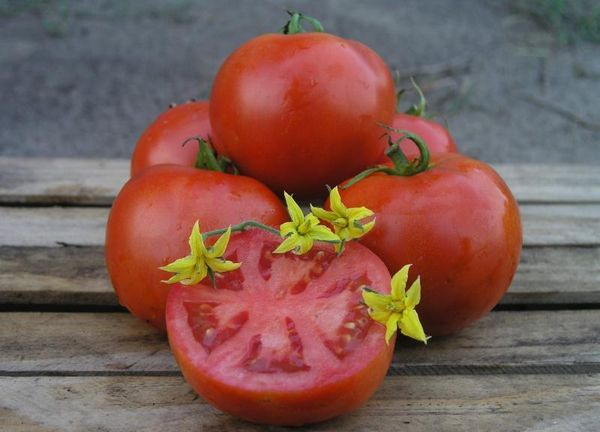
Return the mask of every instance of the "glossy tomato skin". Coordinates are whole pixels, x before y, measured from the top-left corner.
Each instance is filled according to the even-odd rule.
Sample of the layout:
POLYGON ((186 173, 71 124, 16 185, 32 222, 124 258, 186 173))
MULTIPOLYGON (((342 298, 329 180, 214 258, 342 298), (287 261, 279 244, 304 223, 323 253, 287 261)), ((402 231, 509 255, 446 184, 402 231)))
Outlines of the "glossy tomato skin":
POLYGON ((128 181, 115 199, 109 217, 106 231, 105 258, 110 277, 120 302, 136 316, 163 330, 165 329, 165 307, 167 295, 171 286, 160 282, 171 275, 157 268, 189 254, 188 238, 195 220, 199 220, 202 231, 221 228, 250 219, 275 226, 287 220, 287 212, 277 197, 267 188, 255 180, 245 177, 175 165, 158 165, 146 169, 139 175, 128 181))
POLYGON ((382 59, 365 45, 325 33, 303 33, 292 35, 267 34, 248 41, 228 57, 216 75, 211 94, 210 118, 213 131, 213 142, 218 152, 232 159, 244 173, 260 180, 276 191, 285 191, 306 198, 325 195, 325 184, 335 184, 376 162, 382 155, 386 145, 379 122, 387 124, 392 120, 395 107, 395 91, 391 74, 382 59))
MULTIPOLYGON (((447 153, 457 153, 458 149, 453 138, 447 129, 440 124, 432 120, 423 117, 401 113, 396 113, 392 122, 391 126, 396 129, 405 130, 421 137, 426 144, 431 155, 435 155, 447 153)), ((419 151, 416 145, 407 139, 400 143, 400 147, 409 160, 416 159, 419 155, 419 151)), ((391 137, 394 142, 403 135, 392 131, 391 137)), ((380 158, 379 163, 384 163, 389 162, 389 158, 385 155, 380 158)))
POLYGON ((440 155, 425 172, 409 177, 403 177, 375 174, 341 192, 343 202, 349 206, 366 206, 375 212, 377 221, 373 230, 360 241, 384 260, 392 274, 407 263, 412 263, 411 274, 422 276, 422 299, 417 309, 426 333, 435 336, 455 333, 482 316, 494 307, 508 288, 518 265, 522 243, 522 228, 517 204, 508 187, 496 172, 486 164, 457 154, 440 155))
POLYGON ((131 161, 131 177, 135 176, 147 167, 160 164, 174 164, 194 167, 199 145, 195 142, 188 142, 185 146, 181 145, 189 138, 199 136, 207 140, 210 134, 209 105, 208 101, 190 101, 173 107, 162 113, 148 126, 139 139, 134 150, 131 161))
MULTIPOLYGON (((200 395, 217 408, 251 422, 280 425, 299 425, 318 422, 352 411, 364 403, 374 392, 383 380, 392 358, 394 339, 387 346, 384 339, 385 327, 370 320, 360 300, 359 284, 355 284, 354 302, 345 303, 347 291, 332 290, 340 281, 365 273, 372 288, 389 294, 390 276, 385 266, 374 254, 355 242, 349 244, 341 258, 333 258, 324 273, 311 279, 303 293, 294 292, 294 278, 299 272, 294 263, 278 271, 275 263, 271 281, 266 283, 257 267, 264 256, 263 244, 277 245, 280 239, 273 235, 254 230, 233 236, 229 248, 230 256, 243 262, 244 283, 253 286, 231 292, 218 284, 216 290, 206 284, 193 287, 175 286, 169 295, 167 307, 167 323, 170 346, 186 380, 200 395), (295 324, 295 341, 301 341, 303 358, 293 361, 306 366, 305 370, 257 372, 248 369, 244 363, 256 334, 279 355, 287 349, 275 330, 289 316, 295 324), (210 319, 210 305, 219 304, 216 308, 220 328, 226 328, 227 317, 234 316, 241 308, 249 311, 246 323, 238 332, 209 352, 199 342, 190 323, 194 323, 200 337, 213 331, 216 327, 205 328, 201 321, 203 314, 210 319), (349 323, 347 313, 357 309, 363 310, 356 323, 363 321, 363 339, 340 360, 324 345, 327 335, 349 323), (192 316, 188 305, 200 302, 197 316, 192 316), (237 302, 238 306, 232 312, 231 305, 237 302)), ((301 260, 296 257, 276 256, 276 260, 301 260)), ((332 257, 331 246, 317 246, 316 250, 327 250, 332 257)))

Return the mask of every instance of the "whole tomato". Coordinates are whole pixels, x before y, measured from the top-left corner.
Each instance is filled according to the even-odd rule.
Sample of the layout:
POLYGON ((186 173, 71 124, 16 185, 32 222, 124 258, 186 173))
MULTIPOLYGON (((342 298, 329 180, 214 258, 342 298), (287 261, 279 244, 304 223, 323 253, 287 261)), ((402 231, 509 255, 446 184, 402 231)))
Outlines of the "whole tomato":
POLYGON ((159 165, 148 168, 127 182, 114 201, 107 224, 105 250, 106 263, 111 280, 121 304, 130 310, 133 314, 160 329, 165 329, 165 305, 170 286, 160 282, 168 278, 168 274, 158 268, 165 265, 182 256, 188 251, 188 236, 195 221, 199 220, 203 230, 209 230, 235 224, 250 219, 270 225, 278 225, 287 219, 286 209, 275 195, 264 185, 253 179, 246 177, 176 165, 159 165))
MULTIPOLYGON (((405 112, 398 112, 395 114, 391 124, 392 129, 408 131, 420 137, 427 145, 430 154, 435 155, 443 153, 457 153, 458 150, 454 140, 447 128, 429 118, 426 113, 427 102, 420 88, 413 79, 410 79, 420 98, 419 105, 414 105, 405 112)), ((417 146, 409 139, 401 141, 400 145, 401 149, 407 158, 411 160, 418 158, 420 154, 417 146)), ((402 137, 401 133, 390 130, 390 138, 392 142, 396 142, 402 137)), ((386 154, 379 161, 379 163, 385 163, 390 161, 386 154)), ((398 92, 398 103, 403 92, 398 92)))
POLYGON ((135 176, 144 169, 150 166, 168 163, 187 166, 194 166, 199 147, 191 142, 184 146, 184 142, 191 137, 201 137, 207 140, 210 134, 209 107, 208 101, 190 101, 183 104, 174 106, 159 115, 146 129, 138 140, 131 159, 131 177, 135 176))
POLYGON ((299 14, 293 14, 289 24, 283 28, 288 34, 265 34, 246 42, 228 57, 217 73, 211 93, 210 119, 213 133, 213 143, 218 152, 232 159, 242 173, 258 179, 276 191, 286 191, 305 198, 326 194, 325 184, 333 185, 376 162, 384 152, 385 145, 379 123, 389 124, 394 114, 395 96, 393 79, 383 60, 373 51, 361 43, 322 32, 318 22, 299 14), (298 23, 307 20, 316 25, 313 32, 299 33, 298 23))
POLYGON ((170 345, 185 378, 196 391, 213 405, 224 411, 253 422, 283 425, 299 425, 321 421, 356 409, 370 397, 384 378, 393 354, 394 339, 387 345, 384 339, 385 327, 371 320, 361 294, 364 285, 385 295, 390 292, 390 276, 383 262, 364 246, 353 242, 347 245, 342 255, 336 256, 331 246, 317 245, 304 256, 271 253, 281 241, 279 236, 254 230, 232 235, 226 259, 243 263, 238 270, 222 274, 214 288, 209 281, 193 286, 175 285, 169 295, 167 306, 167 325, 170 345))
MULTIPOLYGON (((428 155, 410 164, 403 163, 397 152, 391 151, 390 156, 398 161, 395 166, 370 169, 372 174, 356 182, 362 175, 357 176, 341 194, 343 201, 348 205, 364 205, 374 212, 377 221, 373 230, 362 238, 361 242, 377 254, 393 273, 406 264, 412 264, 416 274, 420 274, 422 283, 422 298, 419 311, 425 331, 434 336, 455 333, 482 316, 494 307, 508 288, 518 265, 522 242, 521 223, 517 204, 508 187, 498 174, 488 165, 458 154, 445 154, 435 157, 432 164, 428 164, 428 155)), ((421 140, 413 135, 405 134, 412 140, 424 148, 421 140)), ((398 151, 397 142, 393 150, 398 151)))

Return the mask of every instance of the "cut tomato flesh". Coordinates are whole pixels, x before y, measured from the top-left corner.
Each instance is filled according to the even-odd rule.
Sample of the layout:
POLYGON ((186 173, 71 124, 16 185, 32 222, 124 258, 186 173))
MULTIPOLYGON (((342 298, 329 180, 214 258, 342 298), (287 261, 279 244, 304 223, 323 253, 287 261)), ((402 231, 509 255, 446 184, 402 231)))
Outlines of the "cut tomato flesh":
MULTIPOLYGON (((330 245, 318 246, 303 256, 272 253, 279 241, 277 237, 256 229, 232 236, 226 258, 243 263, 240 269, 217 276, 215 288, 208 282, 193 286, 176 285, 170 294, 167 311, 169 339, 184 373, 191 383, 202 382, 196 390, 226 410, 239 414, 218 404, 207 382, 215 382, 239 392, 274 395, 300 394, 351 380, 354 375, 365 374, 365 369, 375 361, 380 365, 378 371, 367 373, 382 378, 390 362, 391 350, 384 342, 384 327, 372 321, 362 300, 361 288, 366 285, 381 292, 389 292, 390 276, 384 264, 367 249, 357 244, 349 244, 341 257, 337 257, 330 245)), ((370 383, 371 393, 377 385, 370 383)))

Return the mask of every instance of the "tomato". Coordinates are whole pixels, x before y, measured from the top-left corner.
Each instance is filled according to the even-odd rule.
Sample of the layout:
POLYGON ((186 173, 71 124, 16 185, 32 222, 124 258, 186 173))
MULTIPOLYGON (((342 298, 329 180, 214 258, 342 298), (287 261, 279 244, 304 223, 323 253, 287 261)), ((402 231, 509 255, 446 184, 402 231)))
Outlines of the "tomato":
POLYGON ((358 42, 319 32, 294 34, 265 34, 246 42, 228 57, 216 75, 211 94, 210 119, 213 132, 213 143, 218 152, 233 160, 241 172, 258 179, 276 191, 286 191, 302 198, 321 196, 326 193, 325 185, 333 185, 375 163, 383 154, 386 145, 379 122, 386 124, 391 122, 395 108, 395 93, 393 79, 383 60, 373 50, 358 42))
POLYGON ((168 274, 158 268, 186 255, 189 250, 188 236, 195 221, 199 219, 203 232, 251 219, 270 225, 277 225, 288 219, 286 209, 275 195, 265 186, 251 178, 175 165, 158 165, 145 170, 126 184, 115 199, 107 224, 105 251, 106 262, 110 277, 121 304, 138 317, 161 329, 165 328, 165 304, 170 285, 162 284, 161 280, 168 279, 168 274))
POLYGON ((210 125, 208 112, 209 106, 208 101, 191 101, 183 104, 174 106, 159 115, 144 131, 136 145, 131 160, 131 176, 133 177, 144 169, 150 166, 169 163, 188 166, 194 166, 198 149, 198 144, 190 142, 184 146, 182 145, 188 138, 198 136, 207 139, 210 134, 210 125))
POLYGON ((220 275, 214 289, 208 281, 196 286, 175 285, 169 296, 167 306, 167 325, 170 345, 186 380, 204 398, 219 409, 253 422, 283 425, 298 425, 320 421, 354 410, 369 398, 384 378, 392 357, 394 340, 387 346, 384 339, 385 327, 371 320, 361 297, 361 286, 366 285, 385 294, 390 292, 390 276, 384 264, 368 249, 355 242, 349 243, 341 257, 336 257, 331 246, 316 245, 310 252, 301 256, 271 253, 281 241, 278 236, 258 230, 251 230, 232 236, 225 258, 243 263, 240 269, 220 275))
POLYGON ((426 171, 410 176, 401 176, 376 173, 341 191, 342 200, 347 206, 362 205, 374 211, 377 222, 373 230, 360 241, 378 255, 393 273, 407 263, 413 263, 414 274, 421 275, 422 297, 418 312, 426 332, 434 336, 455 333, 491 310, 509 287, 518 263, 522 244, 522 233, 518 206, 508 187, 496 172, 486 164, 458 154, 438 155, 426 171))
MULTIPOLYGON (((431 154, 434 155, 442 153, 457 153, 458 149, 452 137, 449 132, 444 126, 425 117, 401 113, 396 113, 390 127, 395 129, 408 131, 420 136, 426 143, 431 154)), ((419 154, 416 145, 409 140, 406 140, 399 145, 408 159, 418 158, 419 154)), ((392 141, 396 141, 402 134, 391 132, 392 141)), ((379 163, 384 163, 390 160, 385 154, 379 161, 379 163)))

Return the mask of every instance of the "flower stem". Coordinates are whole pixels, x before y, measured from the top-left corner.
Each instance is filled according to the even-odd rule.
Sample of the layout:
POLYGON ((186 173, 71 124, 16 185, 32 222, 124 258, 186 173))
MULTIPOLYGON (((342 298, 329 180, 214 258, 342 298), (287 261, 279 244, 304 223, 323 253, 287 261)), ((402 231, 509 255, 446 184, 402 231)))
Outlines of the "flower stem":
MULTIPOLYGON (((245 221, 239 224, 231 226, 231 232, 241 232, 250 227, 262 229, 262 230, 278 235, 280 234, 278 230, 274 228, 256 221, 251 220, 249 221, 245 221)), ((228 228, 224 228, 205 232, 202 234, 204 239, 211 236, 219 235, 225 233, 228 228)))

